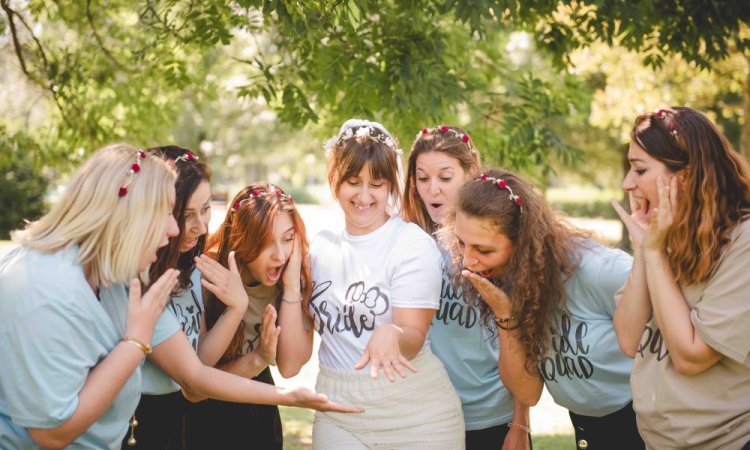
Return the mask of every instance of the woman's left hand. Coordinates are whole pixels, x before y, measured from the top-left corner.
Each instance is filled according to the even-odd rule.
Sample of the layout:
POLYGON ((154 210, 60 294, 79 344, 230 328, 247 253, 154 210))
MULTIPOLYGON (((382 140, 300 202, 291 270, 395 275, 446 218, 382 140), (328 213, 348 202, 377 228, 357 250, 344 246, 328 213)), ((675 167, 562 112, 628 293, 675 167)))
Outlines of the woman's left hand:
POLYGON ((201 284, 212 293, 229 308, 244 313, 247 308, 249 300, 238 269, 235 259, 235 252, 229 252, 228 261, 229 270, 219 263, 205 254, 195 258, 196 266, 202 275, 201 284))
POLYGON ((406 378, 407 374, 405 368, 407 368, 416 374, 417 370, 406 357, 403 356, 400 349, 399 338, 404 330, 393 324, 387 324, 377 327, 370 339, 366 348, 360 360, 355 364, 354 369, 359 370, 365 367, 369 361, 370 365, 370 374, 372 378, 377 378, 381 366, 389 381, 395 382, 394 371, 398 373, 402 378, 406 378))
POLYGON ((656 180, 659 199, 658 205, 651 213, 650 223, 644 238, 643 245, 644 249, 654 251, 661 251, 664 247, 664 241, 666 238, 667 232, 673 221, 673 211, 676 205, 678 193, 677 177, 673 176, 669 179, 669 184, 665 186, 664 179, 659 175, 656 180))

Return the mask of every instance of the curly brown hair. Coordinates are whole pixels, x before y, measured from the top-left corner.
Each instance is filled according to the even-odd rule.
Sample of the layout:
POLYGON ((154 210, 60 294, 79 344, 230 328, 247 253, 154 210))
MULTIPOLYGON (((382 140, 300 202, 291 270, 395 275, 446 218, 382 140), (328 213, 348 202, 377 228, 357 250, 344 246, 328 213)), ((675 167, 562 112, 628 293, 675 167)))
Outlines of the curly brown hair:
POLYGON ((491 220, 497 231, 509 239, 512 245, 511 257, 501 278, 492 280, 495 284, 506 292, 512 303, 512 314, 518 322, 518 337, 525 350, 527 369, 532 372, 548 351, 555 315, 566 308, 565 282, 580 266, 582 249, 590 235, 571 226, 558 214, 551 210, 542 196, 537 193, 530 184, 514 173, 500 170, 492 170, 485 173, 489 178, 502 179, 522 201, 522 207, 508 197, 509 191, 498 188, 497 184, 480 178, 465 184, 459 192, 455 211, 449 215, 443 228, 437 234, 444 247, 449 249, 456 269, 454 282, 461 284, 468 299, 480 308, 483 325, 492 330, 493 312, 481 299, 475 288, 459 274, 463 258, 453 232, 457 212, 475 218, 491 220))
POLYGON ((665 254, 678 283, 695 284, 707 281, 718 265, 722 247, 727 243, 732 229, 750 214, 750 167, 745 159, 735 151, 731 145, 704 114, 689 107, 674 107, 637 116, 630 138, 647 153, 664 164, 672 173, 683 172, 682 190, 675 209, 673 222, 665 240, 665 254))
POLYGON ((465 143, 460 135, 469 136, 461 128, 449 126, 442 126, 430 128, 424 128, 418 135, 412 146, 407 166, 406 180, 404 190, 402 214, 405 220, 417 224, 426 232, 431 234, 435 232, 439 225, 432 220, 423 201, 420 197, 416 185, 416 163, 419 155, 431 152, 443 153, 457 160, 462 169, 468 174, 476 173, 480 165, 480 156, 469 139, 465 143), (452 130, 456 133, 445 131, 441 130, 452 130))

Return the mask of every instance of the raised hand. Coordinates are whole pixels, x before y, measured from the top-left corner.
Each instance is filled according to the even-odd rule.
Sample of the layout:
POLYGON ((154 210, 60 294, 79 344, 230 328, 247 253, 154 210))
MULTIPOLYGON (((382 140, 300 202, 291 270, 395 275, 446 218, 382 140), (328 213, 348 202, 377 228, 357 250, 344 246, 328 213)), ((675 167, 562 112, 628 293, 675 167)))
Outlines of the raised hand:
POLYGON ((504 318, 511 317, 513 310, 511 300, 504 291, 493 284, 486 278, 480 276, 468 270, 462 270, 462 276, 468 279, 477 290, 480 295, 482 300, 491 308, 495 317, 504 318))
POLYGON ((166 304, 176 284, 179 271, 174 269, 168 269, 153 283, 145 294, 141 295, 141 282, 137 279, 130 280, 129 289, 129 298, 127 314, 125 335, 145 344, 150 342, 154 327, 166 304))
POLYGON ((293 250, 285 266, 283 276, 282 274, 283 292, 287 295, 295 295, 295 296, 301 292, 300 279, 302 259, 301 250, 301 246, 299 234, 295 234, 293 250))
POLYGON ((194 258, 197 269, 202 273, 201 285, 211 292, 230 309, 235 309, 244 313, 247 307, 249 301, 235 259, 235 252, 233 251, 228 254, 228 269, 224 267, 218 262, 204 254, 199 257, 194 258))
POLYGON ((631 207, 632 213, 628 214, 618 201, 612 199, 611 203, 616 212, 623 222, 627 230, 635 248, 640 248, 649 225, 649 220, 644 212, 644 208, 641 201, 635 199, 631 192, 629 194, 629 200, 631 207))
POLYGON ((265 362, 269 366, 276 364, 276 360, 278 339, 282 328, 276 325, 277 312, 273 305, 269 304, 265 307, 262 319, 262 325, 260 339, 260 344, 257 350, 259 355, 265 362))
POLYGON ((289 406, 303 407, 325 412, 358 413, 364 412, 364 408, 338 404, 329 400, 327 396, 316 393, 309 389, 301 387, 284 389, 291 398, 289 406))
POLYGON ((659 197, 659 206, 652 211, 650 223, 646 234, 644 238, 643 245, 645 249, 660 251, 664 248, 664 241, 667 235, 667 231, 673 222, 673 212, 676 205, 678 193, 677 177, 671 177, 667 186, 661 176, 657 176, 657 190, 659 197))
POLYGON ((393 324, 387 324, 377 327, 370 339, 366 348, 359 361, 355 364, 354 369, 359 370, 363 368, 370 362, 370 374, 372 378, 377 378, 381 366, 389 381, 395 382, 394 371, 404 378, 406 378, 407 374, 405 367, 416 374, 417 370, 406 357, 402 355, 399 343, 399 336, 403 333, 402 329, 393 324))

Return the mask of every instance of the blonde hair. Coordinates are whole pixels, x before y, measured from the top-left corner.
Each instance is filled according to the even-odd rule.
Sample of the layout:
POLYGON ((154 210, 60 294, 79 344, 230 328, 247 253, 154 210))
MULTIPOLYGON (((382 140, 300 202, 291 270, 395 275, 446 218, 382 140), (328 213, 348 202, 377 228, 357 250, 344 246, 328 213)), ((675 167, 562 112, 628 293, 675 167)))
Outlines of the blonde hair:
POLYGON ((174 185, 176 175, 166 162, 149 153, 140 163, 140 170, 129 185, 127 194, 122 197, 118 195, 119 188, 125 184, 132 165, 136 160, 134 147, 124 144, 114 144, 101 149, 88 159, 75 175, 58 201, 46 215, 13 234, 13 241, 40 252, 51 253, 78 245, 77 257, 85 272, 88 280, 101 287, 108 287, 115 283, 126 281, 138 275, 138 266, 144 256, 156 251, 171 211, 170 201, 167 194, 169 188, 174 185))

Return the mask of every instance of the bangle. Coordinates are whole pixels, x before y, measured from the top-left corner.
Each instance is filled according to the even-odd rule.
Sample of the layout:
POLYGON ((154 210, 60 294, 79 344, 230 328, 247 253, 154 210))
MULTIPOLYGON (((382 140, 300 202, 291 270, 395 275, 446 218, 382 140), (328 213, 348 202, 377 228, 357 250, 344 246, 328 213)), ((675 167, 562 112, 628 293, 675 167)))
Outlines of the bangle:
POLYGON ((286 300, 286 299, 282 297, 281 301, 284 303, 291 304, 299 304, 303 302, 302 298, 301 298, 298 300, 293 301, 289 300, 286 300))
POLYGON ((125 336, 121 338, 121 342, 126 342, 131 344, 139 348, 145 355, 149 355, 152 351, 152 349, 150 345, 149 344, 145 344, 136 339, 130 338, 126 336, 125 336))
POLYGON ((516 427, 521 429, 527 433, 531 434, 531 428, 528 426, 518 423, 513 422, 509 422, 508 425, 509 428, 516 427))
POLYGON ((517 322, 514 326, 508 326, 509 322, 516 320, 515 316, 511 315, 511 316, 504 318, 494 317, 493 320, 497 327, 503 330, 509 331, 517 329, 519 326, 517 322))

